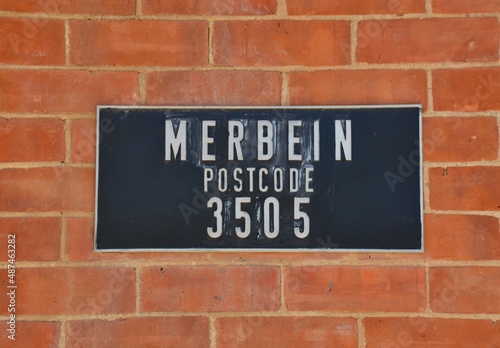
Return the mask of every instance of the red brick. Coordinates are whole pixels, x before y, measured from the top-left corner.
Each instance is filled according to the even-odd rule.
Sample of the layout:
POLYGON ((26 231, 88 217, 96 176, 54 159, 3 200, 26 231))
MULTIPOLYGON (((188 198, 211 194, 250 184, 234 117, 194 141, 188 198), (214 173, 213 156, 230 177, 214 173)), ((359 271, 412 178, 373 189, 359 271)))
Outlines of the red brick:
POLYGON ((15 211, 22 212, 45 211, 77 211, 92 212, 94 208, 94 168, 80 168, 54 167, 53 168, 7 169, 0 170, 0 211, 15 211))
POLYGON ((350 63, 350 23, 345 21, 305 21, 279 20, 265 21, 253 20, 251 21, 223 21, 215 22, 213 35, 214 61, 216 65, 231 66, 288 66, 292 65, 321 66, 345 65, 350 63))
MULTIPOLYGON (((94 314, 131 313, 135 311, 135 273, 133 268, 72 267, 68 268, 17 268, 16 278, 19 283, 16 293, 16 312, 26 315, 94 314)), ((7 270, 0 270, 2 286, 6 289, 7 275, 7 270)), ((8 305, 3 305, 0 309, 1 315, 6 315, 8 305)), ((2 299, 2 304, 8 299, 2 299)))
POLYGON ((59 343, 61 332, 61 327, 59 323, 55 322, 16 321, 16 339, 9 344, 6 337, 9 333, 5 330, 5 336, 1 339, 8 342, 5 343, 5 347, 27 348, 37 347, 44 348, 52 348, 59 347, 59 343))
POLYGON ((0 162, 37 162, 64 161, 65 154, 64 120, 48 118, 38 119, 8 119, 0 118, 0 162))
POLYGON ((139 100, 139 91, 137 79, 137 73, 129 72, 98 72, 67 70, 44 70, 40 71, 30 70, 0 70, 0 112, 37 112, 46 113, 55 112, 60 113, 77 112, 90 112, 94 113, 97 105, 125 104, 123 105, 137 104, 139 100))
POLYGON ((338 70, 334 71, 296 72, 289 73, 289 87, 290 105, 306 105, 310 104, 321 105, 336 104, 340 105, 357 104, 384 104, 413 103, 422 104, 425 110, 427 102, 427 80, 425 72, 420 70, 338 70))
POLYGON ((433 0, 432 3, 433 12, 438 13, 464 13, 468 14, 475 13, 500 12, 500 0, 477 0, 473 1, 467 0, 433 0))
POLYGON ((204 65, 208 64, 208 23, 199 21, 119 20, 75 20, 70 22, 70 33, 71 63, 78 65, 118 65, 181 66, 204 65))
MULTIPOLYGON (((173 253, 155 252, 104 252, 94 251, 94 218, 85 217, 79 218, 67 218, 66 255, 68 259, 73 261, 120 260, 151 260, 176 261, 174 262, 185 261, 191 263, 195 262, 200 263, 213 263, 213 260, 225 260, 222 254, 218 252, 213 253, 187 252, 177 252, 173 253)), ((253 253, 247 257, 251 259, 260 259, 253 253)), ((241 261, 241 253, 231 255, 241 261)))
POLYGON ((368 318, 364 319, 366 346, 368 348, 418 347, 451 347, 464 348, 495 347, 500 344, 500 325, 496 325, 494 321, 490 320, 436 318, 415 317, 413 318, 368 318))
POLYGON ((359 0, 338 0, 334 1, 322 0, 287 0, 287 9, 289 15, 350 15, 373 14, 396 14, 419 13, 425 12, 425 5, 424 0, 373 0, 369 1, 359 0))
POLYGON ((96 163, 96 119, 76 119, 71 121, 71 162, 77 162, 96 163))
POLYGON ((167 1, 157 0, 143 0, 143 13, 150 15, 158 14, 179 15, 266 15, 275 14, 277 9, 277 0, 248 0, 243 3, 238 0, 171 0, 167 1))
POLYGON ((108 0, 104 1, 98 0, 80 0, 76 1, 68 0, 36 0, 22 1, 0 0, 0 8, 4 11, 8 11, 28 13, 66 14, 83 14, 106 15, 135 15, 136 11, 136 0, 108 0))
POLYGON ((358 62, 379 63, 443 62, 448 61, 458 62, 491 61, 497 61, 499 45, 498 43, 499 33, 498 19, 494 18, 435 18, 433 19, 407 19, 378 21, 372 20, 360 22, 357 33, 357 58, 358 62))
MULTIPOLYGON (((94 218, 84 217, 79 217, 75 218, 68 218, 67 221, 66 246, 66 255, 68 260, 77 261, 101 260, 134 259, 141 255, 143 253, 111 252, 98 252, 94 251, 94 218)), ((159 257, 159 254, 155 253, 145 253, 151 257, 149 258, 159 257)), ((164 252, 161 257, 165 258, 164 252)))
POLYGON ((123 348, 150 347, 210 347, 208 318, 196 317, 145 317, 139 318, 116 319, 111 321, 104 320, 69 321, 67 325, 66 342, 66 347, 89 347, 112 348, 119 347, 123 348))
POLYGON ((65 63, 65 29, 63 20, 41 19, 30 19, 2 18, 0 22, 0 33, 2 33, 2 39, 0 39, 0 63, 7 64, 25 64, 56 65, 65 63))
POLYGON ((221 318, 216 321, 217 339, 217 347, 223 348, 228 347, 252 348, 257 347, 295 347, 299 348, 306 347, 358 347, 357 338, 357 324, 355 319, 349 318, 315 317, 247 317, 221 318))
POLYGON ((459 111, 471 111, 500 110, 500 68, 473 68, 469 69, 461 69, 457 70, 451 69, 433 71, 432 75, 433 83, 433 89, 434 109, 437 111, 444 111, 448 110, 459 111))
POLYGON ((154 105, 279 105, 281 101, 281 77, 279 73, 269 72, 223 71, 174 71, 150 73, 146 77, 146 103, 154 105))
POLYGON ((454 167, 450 168, 429 168, 430 179, 429 181, 430 193, 430 205, 432 209, 443 210, 469 210, 500 211, 500 167, 454 167))
POLYGON ((408 267, 293 267, 285 270, 285 304, 288 310, 353 311, 421 311, 425 308, 425 272, 422 268, 408 267))
MULTIPOLYGON (((8 235, 15 233, 16 261, 51 261, 58 260, 60 256, 61 242, 61 218, 0 218, 0 242, 1 250, 7 250, 7 245, 8 235)), ((7 252, 0 254, 0 261, 7 262, 7 252)))
MULTIPOLYGON (((350 261, 357 260, 401 260, 402 255, 395 253, 344 253, 340 252, 332 253, 312 253, 280 252, 279 254, 271 252, 245 252, 231 253, 209 252, 204 253, 196 252, 177 252, 173 253, 157 252, 94 252, 94 218, 88 217, 82 217, 80 218, 68 218, 67 223, 66 246, 66 254, 68 259, 74 261, 105 260, 154 260, 173 261, 178 262, 183 261, 193 263, 204 264, 218 262, 230 263, 235 262, 244 262, 293 261, 291 262, 308 260, 312 261, 339 260, 346 260, 350 261)), ((421 253, 408 253, 403 256, 405 260, 425 259, 425 255, 421 253)))
POLYGON ((496 260, 500 258, 500 245, 499 222, 497 218, 489 216, 471 215, 430 215, 425 215, 424 225, 425 227, 425 248, 428 256, 435 259, 456 260, 496 260))
POLYGON ((492 160, 496 160, 498 156, 498 132, 497 121, 495 117, 433 117, 423 119, 423 144, 424 160, 434 162, 451 162, 492 160))
POLYGON ((496 267, 448 267, 444 268, 430 268, 430 297, 431 309, 436 312, 457 313, 485 313, 498 314, 500 311, 500 268, 496 267))
POLYGON ((97 259, 102 255, 117 255, 114 253, 94 253, 94 218, 69 218, 67 222, 66 249, 66 253, 69 260, 90 260, 97 259))
POLYGON ((260 310, 264 311, 277 310, 280 304, 280 298, 279 271, 277 267, 254 266, 202 267, 187 267, 148 267, 143 269, 141 276, 141 310, 146 311, 254 311, 260 310))

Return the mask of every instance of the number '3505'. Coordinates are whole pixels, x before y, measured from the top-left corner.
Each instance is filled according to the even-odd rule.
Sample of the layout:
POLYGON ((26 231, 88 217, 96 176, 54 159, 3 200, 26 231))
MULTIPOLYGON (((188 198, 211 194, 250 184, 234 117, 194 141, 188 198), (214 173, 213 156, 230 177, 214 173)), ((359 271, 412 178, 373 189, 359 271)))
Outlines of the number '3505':
MULTIPOLYGON (((280 232, 280 204, 278 199, 274 197, 269 197, 264 200, 262 207, 263 233, 266 237, 270 239, 276 238, 280 232)), ((237 237, 244 239, 248 237, 251 233, 251 218, 249 213, 244 209, 253 202, 250 197, 236 197, 234 201, 234 216, 235 220, 242 220, 243 227, 238 226, 234 227, 234 231, 237 237)), ((301 223, 303 228, 294 227, 294 233, 296 237, 303 239, 309 235, 310 225, 310 220, 308 214, 301 210, 302 205, 309 204, 310 199, 307 197, 294 197, 294 222, 301 223)), ((208 208, 213 208, 213 215, 216 222, 214 227, 207 227, 207 233, 210 238, 219 238, 222 234, 224 229, 223 208, 223 202, 221 198, 217 197, 213 197, 208 200, 207 205, 208 208)))

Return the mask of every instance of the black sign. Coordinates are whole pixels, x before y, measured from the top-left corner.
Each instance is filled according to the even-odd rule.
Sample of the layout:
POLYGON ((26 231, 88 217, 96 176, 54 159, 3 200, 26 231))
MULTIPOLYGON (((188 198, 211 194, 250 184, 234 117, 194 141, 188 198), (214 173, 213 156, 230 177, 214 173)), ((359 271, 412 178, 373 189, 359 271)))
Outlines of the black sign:
POLYGON ((146 108, 98 107, 98 140, 96 250, 182 249, 277 249, 422 250, 422 207, 420 139, 421 111, 419 105, 371 107, 199 108, 146 108))

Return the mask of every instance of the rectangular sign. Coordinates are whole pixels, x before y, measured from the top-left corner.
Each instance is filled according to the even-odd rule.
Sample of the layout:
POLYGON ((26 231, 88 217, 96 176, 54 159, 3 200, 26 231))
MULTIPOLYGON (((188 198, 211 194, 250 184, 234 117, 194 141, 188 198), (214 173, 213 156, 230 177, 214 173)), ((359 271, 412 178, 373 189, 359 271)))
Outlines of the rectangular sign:
POLYGON ((314 250, 390 250, 423 251, 421 165, 421 108, 418 104, 393 106, 220 108, 174 107, 98 107, 96 227, 95 244, 96 250, 245 250, 293 249, 314 250))

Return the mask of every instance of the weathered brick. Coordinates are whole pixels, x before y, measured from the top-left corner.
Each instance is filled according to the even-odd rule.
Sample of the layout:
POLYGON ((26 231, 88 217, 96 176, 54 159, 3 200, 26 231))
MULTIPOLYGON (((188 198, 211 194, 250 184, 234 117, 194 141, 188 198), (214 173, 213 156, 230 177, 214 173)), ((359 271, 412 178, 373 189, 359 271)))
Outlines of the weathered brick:
POLYGON ((96 159, 96 120, 92 119, 76 119, 71 121, 71 162, 78 162, 95 163, 96 159))
POLYGON ((0 63, 5 64, 12 64, 51 65, 64 64, 65 60, 65 29, 63 20, 45 19, 2 18, 0 22, 0 33, 2 34, 0 40, 0 63))
POLYGON ((17 348, 31 348, 35 346, 42 348, 52 348, 59 347, 59 344, 61 332, 61 324, 57 322, 27 321, 16 321, 16 330, 15 341, 9 342, 6 337, 11 333, 5 332, 5 336, 1 339, 5 342, 5 347, 15 346, 17 348))
POLYGON ((32 119, 8 119, 0 118, 0 162, 37 162, 64 161, 65 155, 64 121, 54 118, 32 119))
MULTIPOLYGON (((148 251, 144 252, 104 252, 94 251, 94 218, 88 217, 67 218, 66 247, 66 255, 69 260, 76 261, 83 261, 122 260, 151 260, 176 261, 174 262, 185 261, 190 263, 197 262, 205 262, 217 259, 223 259, 222 253, 214 252, 216 253, 184 252, 166 253, 161 251, 155 252, 148 251)), ((240 258, 239 254, 232 254, 236 257, 240 258)), ((253 256, 255 259, 255 252, 253 256)))
MULTIPOLYGON (((153 253, 149 252, 145 253, 115 252, 111 253, 107 252, 100 252, 94 251, 94 218, 86 217, 67 218, 66 247, 66 255, 68 259, 73 261, 118 260, 125 260, 141 258, 152 259, 158 258, 160 257, 165 258, 166 254, 153 253)), ((179 255, 176 253, 173 259, 179 259, 179 255)))
POLYGON ((146 103, 156 105, 279 105, 281 101, 281 77, 279 73, 269 72, 223 71, 174 71, 170 72, 158 72, 146 74, 146 103))
POLYGON ((453 162, 491 160, 496 160, 498 156, 498 132, 497 121, 495 117, 433 117, 423 119, 423 152, 425 161, 438 162, 453 162))
POLYGON ((316 66, 325 66, 344 65, 350 63, 350 23, 345 21, 305 21, 279 20, 265 21, 254 20, 250 21, 221 21, 215 22, 213 35, 214 61, 216 65, 229 66, 288 66, 293 65, 316 66))
POLYGON ((110 253, 104 253, 94 254, 94 219, 82 217, 80 218, 69 218, 67 222, 66 249, 66 253, 69 260, 86 260, 97 259, 101 256, 114 255, 110 253))
POLYGON ((199 21, 119 20, 99 20, 95 21, 81 20, 70 21, 70 31, 71 63, 78 65, 131 65, 154 66, 181 66, 204 65, 208 64, 208 23, 199 21))
POLYGON ((432 6, 433 12, 438 13, 466 13, 468 14, 475 13, 500 12, 500 0, 477 0, 473 1, 465 0, 432 0, 432 6))
POLYGON ((430 208, 440 210, 471 210, 500 211, 500 167, 452 167, 450 168, 430 168, 429 171, 430 178, 429 182, 430 192, 430 208))
MULTIPOLYGON (((8 235, 15 234, 16 244, 16 261, 51 261, 58 260, 60 256, 61 242, 61 218, 0 218, 0 245, 3 250, 7 250, 7 245, 8 235)), ((0 254, 0 261, 7 262, 7 252, 0 254)))
POLYGON ((150 15, 160 14, 177 15, 268 15, 275 14, 277 9, 277 0, 248 0, 243 3, 238 0, 171 0, 167 1, 155 0, 143 0, 143 13, 150 15))
POLYGON ((443 62, 447 61, 460 62, 483 61, 498 61, 499 39, 499 27, 497 18, 433 18, 431 19, 404 19, 379 21, 375 20, 363 21, 359 23, 357 34, 357 58, 358 62, 379 63, 443 62))
POLYGON ((334 1, 322 0, 287 0, 287 9, 289 15, 350 15, 373 14, 396 14, 421 13, 425 12, 425 5, 424 0, 373 0, 369 1, 357 0, 338 0, 334 1))
POLYGON ((456 347, 461 348, 478 347, 495 347, 500 344, 500 326, 491 320, 459 319, 414 317, 412 318, 368 318, 364 319, 366 343, 367 348, 425 347, 456 347))
POLYGON ((315 317, 249 317, 221 318, 216 321, 217 339, 217 347, 223 348, 228 347, 246 347, 250 348, 257 347, 327 347, 358 347, 357 338, 357 324, 355 319, 351 318, 315 317))
POLYGON ((67 322, 66 347, 89 347, 112 348, 119 347, 123 348, 148 347, 206 347, 210 346, 208 318, 196 317, 146 317, 142 318, 132 318, 111 320, 89 320, 71 321, 67 322))
POLYGON ((0 0, 0 8, 4 11, 8 11, 28 13, 66 14, 83 14, 106 15, 135 15, 136 11, 136 0, 108 0, 104 1, 98 0, 80 0, 76 1, 68 0, 36 0, 22 1, 0 0))
POLYGON ((436 70, 432 72, 432 78, 433 84, 432 89, 435 111, 444 111, 448 110, 455 111, 471 111, 500 110, 500 68, 470 68, 468 69, 450 69, 436 70))
POLYGON ((496 314, 500 312, 500 268, 496 267, 448 267, 444 268, 430 268, 430 297, 431 309, 435 312, 460 313, 487 313, 496 314))
POLYGON ((67 112, 95 112, 96 105, 103 105, 122 104, 127 105, 139 103, 139 89, 137 79, 138 74, 131 72, 97 72, 69 70, 0 70, 0 112, 36 112, 47 113, 54 112, 58 113, 67 112))
POLYGON ((352 104, 384 104, 413 103, 422 104, 425 110, 427 102, 426 72, 419 70, 337 70, 333 71, 299 72, 289 72, 289 89, 290 105, 306 105, 310 104, 319 105, 337 104, 341 105, 352 104))
POLYGON ((35 168, 25 169, 17 168, 0 170, 0 211, 28 212, 39 211, 77 211, 92 212, 94 208, 94 168, 81 168, 53 167, 51 168, 35 168))
POLYGON ((437 215, 427 214, 424 219, 425 233, 425 250, 429 257, 436 259, 457 260, 496 260, 500 258, 500 245, 499 222, 497 218, 491 216, 469 215, 437 215))
POLYGON ((425 307, 425 273, 423 269, 412 267, 319 267, 290 267, 285 270, 285 305, 290 310, 314 310, 327 311, 331 310, 348 311, 422 311, 425 307))
MULTIPOLYGON (((131 313, 135 311, 135 271, 131 268, 95 267, 70 267, 66 268, 59 267, 55 268, 17 268, 16 277, 21 286, 16 289, 16 311, 25 315, 92 314, 131 313)), ((7 278, 6 270, 0 270, 1 281, 5 289, 7 278)), ((1 315, 5 315, 7 306, 3 306, 0 310, 1 315)))
POLYGON ((154 312, 163 311, 263 311, 278 310, 280 303, 279 271, 277 267, 254 266, 202 267, 186 267, 148 267, 143 269, 141 276, 141 310, 154 312))

